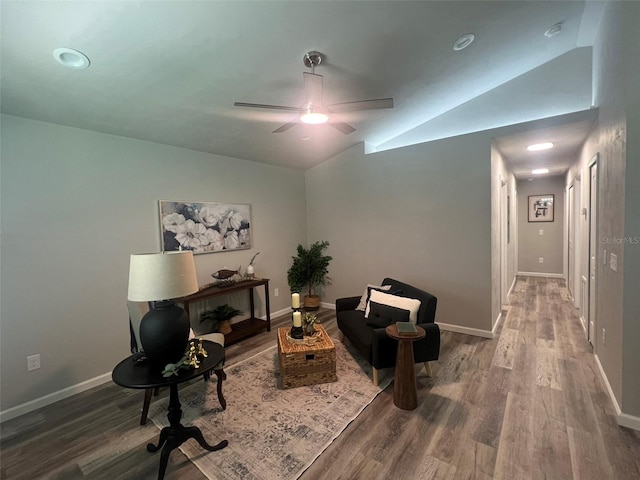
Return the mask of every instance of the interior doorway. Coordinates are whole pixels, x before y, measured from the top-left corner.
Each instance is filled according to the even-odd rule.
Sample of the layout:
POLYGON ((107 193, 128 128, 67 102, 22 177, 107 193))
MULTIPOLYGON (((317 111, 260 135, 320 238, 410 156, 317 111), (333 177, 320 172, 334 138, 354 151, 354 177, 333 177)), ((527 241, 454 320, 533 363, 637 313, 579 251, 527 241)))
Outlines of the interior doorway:
POLYGON ((597 254, 598 246, 597 237, 598 227, 597 223, 598 215, 598 155, 596 154, 590 163, 589 168, 590 175, 589 192, 589 256, 588 295, 589 299, 588 304, 588 340, 592 345, 596 345, 597 307, 596 302, 597 264, 597 254))

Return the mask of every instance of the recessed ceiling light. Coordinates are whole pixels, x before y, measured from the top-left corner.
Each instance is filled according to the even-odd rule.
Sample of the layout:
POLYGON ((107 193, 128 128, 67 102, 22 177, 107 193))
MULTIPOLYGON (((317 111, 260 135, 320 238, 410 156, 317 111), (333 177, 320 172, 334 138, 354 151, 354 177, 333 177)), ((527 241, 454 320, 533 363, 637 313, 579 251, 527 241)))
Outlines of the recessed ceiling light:
POLYGON ((559 22, 552 26, 546 31, 544 35, 549 38, 556 36, 561 33, 562 27, 562 22, 559 22))
POLYGON ((470 45, 474 41, 475 37, 475 35, 471 33, 469 33, 461 36, 455 41, 453 45, 453 49, 454 51, 458 51, 462 50, 470 45))
POLYGON ((551 148, 555 145, 551 142, 546 142, 544 143, 533 144, 528 146, 527 145, 527 150, 532 151, 537 151, 546 150, 551 148))
POLYGON ((549 173, 549 169, 545 168, 541 168, 539 169, 535 169, 531 171, 532 174, 537 175, 549 173))
POLYGON ((81 52, 73 49, 67 48, 56 48, 53 53, 53 57, 61 64, 66 67, 74 69, 85 69, 89 67, 90 61, 88 57, 81 52))

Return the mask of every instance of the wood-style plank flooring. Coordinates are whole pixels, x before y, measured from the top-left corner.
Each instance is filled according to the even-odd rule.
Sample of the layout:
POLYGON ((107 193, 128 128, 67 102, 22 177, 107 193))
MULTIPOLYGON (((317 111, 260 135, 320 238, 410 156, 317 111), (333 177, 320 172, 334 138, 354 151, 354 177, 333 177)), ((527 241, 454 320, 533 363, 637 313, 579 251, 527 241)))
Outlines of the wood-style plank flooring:
MULTIPOLYGON (((329 479, 466 479, 627 480, 640 479, 640 433, 618 426, 589 346, 562 280, 519 276, 498 337, 491 340, 443 331, 440 361, 432 363, 433 377, 429 378, 416 365, 419 408, 408 413, 393 406, 392 385, 382 392, 346 430, 335 440, 302 476, 302 480, 329 479)), ((145 444, 157 440, 158 430, 151 421, 144 427, 138 425, 143 393, 107 384, 1 424, 0 479, 106 479, 156 479, 159 455, 146 452, 145 444)), ((285 316, 273 322, 273 330, 227 348, 227 363, 234 363, 274 344, 276 327, 289 321, 285 316)), ((206 477, 177 449, 170 456, 166 479, 202 480, 206 477)), ((321 318, 331 336, 338 338, 333 311, 321 310, 321 318)))

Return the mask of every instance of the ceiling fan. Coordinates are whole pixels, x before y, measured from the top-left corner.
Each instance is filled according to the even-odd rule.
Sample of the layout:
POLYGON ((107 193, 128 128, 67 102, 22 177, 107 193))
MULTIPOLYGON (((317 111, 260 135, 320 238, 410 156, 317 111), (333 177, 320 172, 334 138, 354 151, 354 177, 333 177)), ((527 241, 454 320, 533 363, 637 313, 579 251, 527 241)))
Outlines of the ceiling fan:
POLYGON ((303 62, 306 67, 311 68, 311 73, 303 72, 306 99, 304 104, 300 107, 234 102, 234 106, 256 108, 293 111, 298 113, 298 118, 279 127, 272 133, 283 133, 296 125, 298 121, 309 124, 318 124, 327 123, 344 134, 349 134, 357 130, 347 123, 335 120, 333 114, 347 112, 377 109, 393 108, 393 98, 388 98, 346 102, 327 105, 323 104, 323 76, 315 73, 315 67, 322 62, 322 54, 316 51, 311 51, 304 55, 303 62))

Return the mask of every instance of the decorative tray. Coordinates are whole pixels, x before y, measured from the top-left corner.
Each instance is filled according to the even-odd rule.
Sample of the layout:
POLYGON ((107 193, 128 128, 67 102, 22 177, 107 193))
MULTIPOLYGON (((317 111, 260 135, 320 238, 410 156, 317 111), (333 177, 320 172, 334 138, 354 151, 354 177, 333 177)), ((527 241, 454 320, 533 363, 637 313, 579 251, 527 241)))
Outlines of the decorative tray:
POLYGON ((320 339, 321 333, 319 330, 316 330, 312 336, 305 335, 303 339, 295 339, 291 337, 290 331, 286 331, 286 337, 289 342, 297 344, 302 344, 311 345, 316 343, 320 339))

